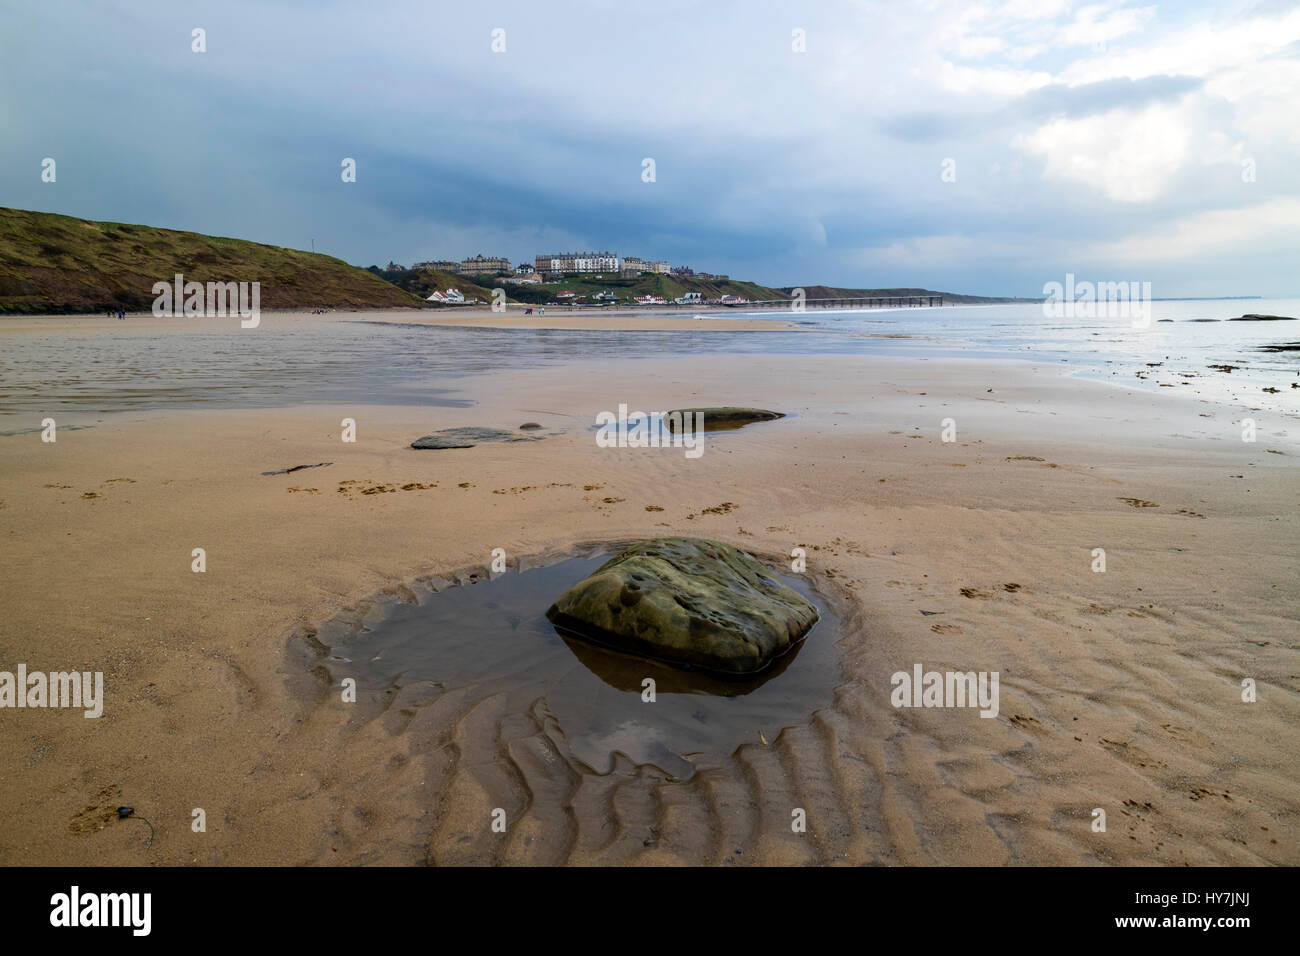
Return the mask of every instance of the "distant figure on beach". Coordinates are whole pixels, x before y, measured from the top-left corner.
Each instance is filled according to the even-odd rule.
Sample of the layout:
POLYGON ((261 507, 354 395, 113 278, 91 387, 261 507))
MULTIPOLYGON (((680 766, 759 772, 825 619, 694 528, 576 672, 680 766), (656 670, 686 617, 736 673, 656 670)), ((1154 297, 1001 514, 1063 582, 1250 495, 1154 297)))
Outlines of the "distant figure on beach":
POLYGON ((124 313, 121 309, 118 312, 118 319, 120 320, 124 320, 124 313))

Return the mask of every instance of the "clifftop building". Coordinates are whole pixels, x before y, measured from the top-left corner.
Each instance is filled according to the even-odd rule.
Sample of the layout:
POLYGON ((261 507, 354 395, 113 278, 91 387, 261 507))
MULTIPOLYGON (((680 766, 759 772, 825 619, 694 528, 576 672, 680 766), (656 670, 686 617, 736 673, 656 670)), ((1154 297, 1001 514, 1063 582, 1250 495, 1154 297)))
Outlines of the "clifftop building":
POLYGON ((462 275, 471 276, 479 275, 494 276, 500 274, 511 274, 512 268, 508 259, 501 257, 485 257, 477 254, 476 257, 463 259, 457 271, 462 275))
POLYGON ((535 268, 537 272, 550 275, 605 273, 619 273, 620 263, 617 253, 603 252, 581 252, 535 256, 535 268))
POLYGON ((446 260, 434 260, 414 263, 412 268, 417 270, 424 269, 428 269, 456 274, 460 269, 460 263, 446 260))

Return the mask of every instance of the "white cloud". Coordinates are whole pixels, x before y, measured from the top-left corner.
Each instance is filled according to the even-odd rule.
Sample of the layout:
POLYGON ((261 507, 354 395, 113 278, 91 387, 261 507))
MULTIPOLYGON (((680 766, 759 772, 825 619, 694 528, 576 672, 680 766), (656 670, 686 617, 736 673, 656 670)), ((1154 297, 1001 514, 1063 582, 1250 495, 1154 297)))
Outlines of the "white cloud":
POLYGON ((961 94, 990 95, 1007 98, 1022 95, 1052 82, 1051 74, 1043 71, 1032 71, 998 67, 979 68, 964 66, 945 61, 940 64, 936 77, 939 86, 946 90, 961 94))
POLYGON ((1006 48, 1006 43, 1002 38, 991 36, 960 37, 954 43, 954 53, 963 58, 981 58, 993 53, 1000 52, 1006 48))
POLYGON ((1148 201, 1161 195, 1192 154, 1191 111, 1183 106, 1155 105, 1140 111, 1116 110, 1080 119, 1056 119, 1030 133, 1017 136, 1012 145, 1045 159, 1045 177, 1082 183, 1115 200, 1132 203, 1148 201))
POLYGON ((1063 70, 1059 79, 1069 85, 1078 85, 1121 77, 1136 79, 1159 75, 1185 75, 1206 77, 1219 70, 1251 66, 1277 53, 1285 47, 1300 40, 1300 8, 1275 18, 1237 18, 1212 23, 1203 21, 1183 30, 1161 35, 1145 46, 1131 47, 1076 61, 1063 70))
POLYGON ((1237 208, 1209 210, 1163 224, 1152 230, 1118 240, 1090 244, 1081 251, 1083 255, 1103 260, 1163 263, 1181 260, 1216 259, 1261 248, 1276 251, 1294 250, 1300 242, 1300 198, 1283 197, 1237 208))
POLYGON ((1155 16, 1155 7, 1114 9, 1114 3, 1091 5, 1081 8, 1073 21, 1057 32, 1055 39, 1057 45, 1066 47, 1103 45, 1128 34, 1141 31, 1146 23, 1155 16))

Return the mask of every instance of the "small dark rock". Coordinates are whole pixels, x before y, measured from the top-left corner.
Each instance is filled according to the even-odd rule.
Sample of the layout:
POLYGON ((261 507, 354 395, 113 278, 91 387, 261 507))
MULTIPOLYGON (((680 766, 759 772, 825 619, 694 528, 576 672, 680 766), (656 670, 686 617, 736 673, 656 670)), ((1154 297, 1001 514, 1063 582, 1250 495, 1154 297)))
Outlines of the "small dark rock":
POLYGON ((442 435, 432 435, 422 437, 411 443, 411 449, 443 449, 472 448, 477 443, 442 435))
POLYGON ((307 465, 298 465, 276 471, 269 471, 261 473, 265 476, 271 476, 285 474, 289 474, 303 470, 328 466, 332 464, 331 462, 322 462, 317 464, 307 465))

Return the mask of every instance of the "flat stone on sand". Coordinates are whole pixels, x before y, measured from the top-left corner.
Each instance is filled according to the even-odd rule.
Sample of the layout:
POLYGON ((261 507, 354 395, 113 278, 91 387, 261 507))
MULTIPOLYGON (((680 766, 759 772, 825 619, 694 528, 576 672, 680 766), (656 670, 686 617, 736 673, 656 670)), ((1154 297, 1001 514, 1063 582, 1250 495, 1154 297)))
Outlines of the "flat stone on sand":
POLYGON ((733 676, 759 673, 799 642, 818 619, 817 609, 750 554, 722 542, 686 537, 667 537, 644 541, 625 550, 564 593, 547 611, 547 618, 561 631, 599 644, 673 664, 733 676))
POLYGON ((481 442, 511 442, 540 440, 541 436, 521 435, 516 432, 502 429, 474 427, 461 427, 442 430, 415 440, 410 447, 417 449, 438 449, 469 448, 481 442))

